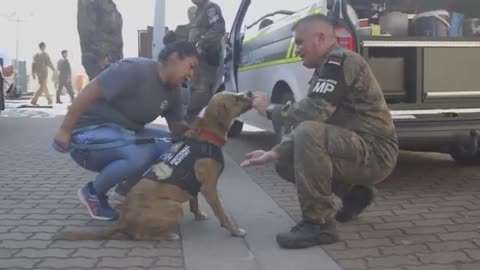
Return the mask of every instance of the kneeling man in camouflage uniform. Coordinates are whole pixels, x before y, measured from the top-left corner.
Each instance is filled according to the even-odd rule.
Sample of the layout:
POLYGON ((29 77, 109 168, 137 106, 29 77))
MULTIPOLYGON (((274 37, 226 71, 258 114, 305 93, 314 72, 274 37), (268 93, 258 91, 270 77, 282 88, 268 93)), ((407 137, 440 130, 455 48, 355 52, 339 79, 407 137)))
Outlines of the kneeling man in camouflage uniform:
POLYGON ((270 103, 270 99, 262 95, 256 95, 253 106, 257 111, 278 124, 294 127, 292 133, 279 144, 269 151, 258 150, 248 154, 241 166, 261 165, 276 161, 276 170, 281 177, 296 184, 303 220, 288 232, 277 234, 277 243, 284 248, 304 248, 316 245, 329 244, 337 241, 336 222, 346 222, 355 218, 373 201, 373 185, 382 181, 391 173, 396 164, 398 153, 398 145, 394 125, 385 100, 379 85, 366 61, 357 53, 341 48, 337 43, 333 25, 324 15, 317 14, 303 18, 293 27, 297 51, 305 67, 315 69, 306 97, 298 102, 284 105, 270 103), (342 198, 343 206, 337 213, 333 199, 333 193, 342 198))

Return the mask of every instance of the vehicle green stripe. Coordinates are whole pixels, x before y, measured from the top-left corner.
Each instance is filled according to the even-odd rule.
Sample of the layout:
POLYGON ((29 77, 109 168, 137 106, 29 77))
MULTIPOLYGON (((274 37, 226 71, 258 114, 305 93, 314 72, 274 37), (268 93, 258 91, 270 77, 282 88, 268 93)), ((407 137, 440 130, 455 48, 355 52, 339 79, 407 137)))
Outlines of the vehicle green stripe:
POLYGON ((268 33, 265 29, 264 31, 262 31, 258 33, 254 36, 250 38, 243 41, 242 44, 245 45, 255 40, 260 38, 268 33))
POLYGON ((292 54, 293 51, 295 46, 294 45, 294 37, 292 37, 288 48, 287 51, 285 58, 291 58, 292 54))
MULTIPOLYGON (((261 63, 252 65, 244 66, 240 67, 238 71, 246 71, 266 67, 297 62, 301 62, 301 58, 295 55, 295 47, 294 38, 293 36, 286 52, 285 58, 261 63)), ((263 32, 263 31, 255 36, 243 42, 243 44, 247 43, 259 38, 267 33, 267 31, 263 32)), ((324 13, 321 7, 308 11, 308 15, 316 14, 320 13, 324 13)), ((302 18, 301 16, 297 15, 295 22, 302 18)))
POLYGON ((298 62, 302 61, 300 57, 293 57, 295 58, 290 58, 275 60, 247 66, 243 66, 239 68, 239 71, 246 71, 261 68, 278 65, 282 64, 286 64, 291 63, 298 62))

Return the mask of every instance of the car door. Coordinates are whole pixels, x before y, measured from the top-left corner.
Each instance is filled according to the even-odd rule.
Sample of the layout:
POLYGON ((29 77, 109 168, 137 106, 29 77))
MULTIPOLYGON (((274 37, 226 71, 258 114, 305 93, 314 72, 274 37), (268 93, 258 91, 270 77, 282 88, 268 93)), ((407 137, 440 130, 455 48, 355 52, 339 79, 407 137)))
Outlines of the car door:
MULTIPOLYGON (((226 46, 224 66, 224 72, 223 82, 225 89, 237 92, 238 90, 238 69, 240 62, 240 55, 242 43, 243 41, 242 32, 244 25, 244 20, 252 1, 261 1, 259 0, 242 0, 233 23, 226 42, 226 46)), ((340 44, 353 50, 358 50, 355 29, 354 25, 347 14, 347 0, 326 0, 327 2, 328 16, 336 23, 336 31, 339 37, 338 39, 340 44)), ((265 11, 266 14, 269 11, 265 11)))
POLYGON ((242 30, 244 18, 250 5, 252 0, 242 0, 236 15, 227 39, 226 44, 224 72, 224 86, 226 90, 231 91, 238 92, 238 83, 237 78, 238 68, 240 61, 240 53, 242 42, 241 30, 242 30))

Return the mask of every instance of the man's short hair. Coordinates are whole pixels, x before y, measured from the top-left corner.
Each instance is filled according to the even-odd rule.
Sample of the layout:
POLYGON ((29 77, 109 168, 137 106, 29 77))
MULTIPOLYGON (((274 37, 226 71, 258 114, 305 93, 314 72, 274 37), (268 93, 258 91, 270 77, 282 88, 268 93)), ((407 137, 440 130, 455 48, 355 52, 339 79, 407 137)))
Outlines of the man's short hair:
POLYGON ((62 56, 67 53, 67 50, 62 50, 61 53, 62 56))
POLYGON ((176 52, 178 55, 180 59, 182 59, 186 57, 194 57, 199 58, 199 55, 197 49, 193 43, 185 41, 177 41, 170 43, 165 45, 165 46, 160 52, 158 56, 158 61, 164 63, 166 63, 171 55, 176 52))
POLYGON ((44 42, 40 42, 38 46, 39 46, 40 50, 41 49, 46 47, 46 45, 44 42))
POLYGON ((315 21, 322 22, 332 27, 334 27, 334 23, 326 16, 322 14, 312 14, 301 19, 293 25, 292 30, 293 31, 295 31, 298 26, 303 25, 301 24, 313 22, 315 21))

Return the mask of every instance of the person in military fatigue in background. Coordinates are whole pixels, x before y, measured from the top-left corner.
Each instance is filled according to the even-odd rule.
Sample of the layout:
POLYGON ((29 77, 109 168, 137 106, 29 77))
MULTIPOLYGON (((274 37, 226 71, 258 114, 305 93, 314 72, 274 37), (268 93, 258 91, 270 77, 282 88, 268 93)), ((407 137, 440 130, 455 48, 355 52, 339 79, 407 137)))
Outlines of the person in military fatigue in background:
POLYGON ((175 32, 177 40, 186 41, 188 41, 189 35, 190 30, 193 22, 194 21, 197 9, 197 6, 192 6, 187 9, 187 14, 189 22, 190 23, 183 25, 178 25, 175 30, 175 32))
POLYGON ((394 125, 381 89, 369 66, 359 54, 339 47, 332 24, 324 15, 318 14, 303 18, 294 27, 295 41, 299 55, 303 60, 304 67, 315 69, 307 96, 296 103, 284 105, 270 104, 269 98, 257 93, 253 106, 258 112, 279 123, 294 127, 293 132, 279 144, 269 151, 257 150, 246 155, 246 159, 240 166, 262 165, 275 161, 277 173, 283 178, 296 184, 303 220, 293 227, 290 232, 277 234, 277 242, 283 248, 304 248, 316 245, 329 244, 337 241, 336 221, 346 222, 355 218, 372 202, 374 197, 373 186, 387 178, 395 167, 399 150, 394 125), (337 212, 334 204, 332 191, 342 199, 343 207, 337 212))
POLYGON ((216 73, 221 60, 221 47, 222 41, 225 35, 225 22, 220 7, 216 4, 208 0, 191 0, 198 7, 189 33, 189 41, 197 45, 200 55, 200 61, 192 78, 191 97, 187 112, 187 117, 188 121, 192 121, 195 117, 207 104, 214 92, 213 85, 215 83, 216 73))
POLYGON ((119 13, 115 4, 112 0, 78 0, 77 19, 77 25, 80 41, 82 56, 82 63, 89 78, 91 80, 104 70, 106 66, 123 58, 123 51, 122 28, 123 22, 121 14, 119 13))
MULTIPOLYGON (((47 84, 48 74, 48 67, 55 73, 56 72, 54 67, 49 56, 46 52, 46 44, 42 41, 39 45, 40 52, 34 55, 33 59, 32 68, 32 77, 35 81, 38 76, 39 88, 34 95, 31 101, 31 105, 38 106, 37 101, 41 94, 44 94, 48 101, 48 104, 51 105, 52 101, 48 88, 47 84)), ((54 73, 53 78, 55 79, 56 75, 54 73)))
POLYGON ((72 72, 70 63, 68 59, 68 51, 66 50, 62 50, 61 55, 62 55, 62 59, 61 59, 57 62, 58 78, 58 86, 56 96, 56 103, 58 104, 62 104, 61 99, 61 92, 64 86, 67 91, 70 97, 72 103, 74 98, 74 94, 72 86, 72 72))

